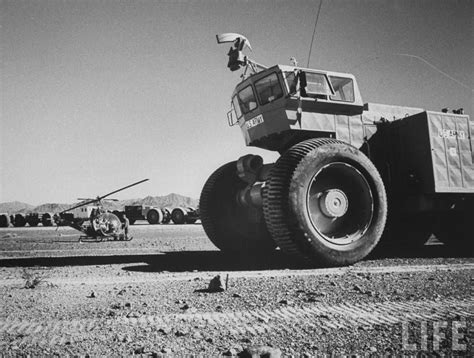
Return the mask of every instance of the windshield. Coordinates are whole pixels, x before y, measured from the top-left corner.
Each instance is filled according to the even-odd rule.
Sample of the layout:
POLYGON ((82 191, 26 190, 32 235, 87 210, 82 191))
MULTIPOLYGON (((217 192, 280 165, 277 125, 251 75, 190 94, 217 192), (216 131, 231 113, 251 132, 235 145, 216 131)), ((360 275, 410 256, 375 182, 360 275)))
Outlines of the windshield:
POLYGON ((238 93, 237 98, 238 96, 239 105, 240 109, 243 114, 245 114, 253 110, 257 107, 257 104, 253 90, 251 86, 247 86, 238 93))
POLYGON ((237 96, 234 96, 232 100, 232 106, 236 114, 237 118, 239 118, 243 115, 242 114, 239 103, 237 96))
POLYGON ((255 86, 258 96, 261 105, 264 105, 273 101, 283 96, 283 93, 277 74, 273 73, 255 82, 255 86))

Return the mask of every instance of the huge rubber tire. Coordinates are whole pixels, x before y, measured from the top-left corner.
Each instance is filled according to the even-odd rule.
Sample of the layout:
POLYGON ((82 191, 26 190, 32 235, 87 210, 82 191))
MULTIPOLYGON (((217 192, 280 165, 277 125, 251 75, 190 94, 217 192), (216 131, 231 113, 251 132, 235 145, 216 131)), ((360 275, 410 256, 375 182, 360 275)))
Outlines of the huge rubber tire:
POLYGON ((210 176, 205 184, 201 193, 199 206, 200 210, 200 217, 204 230, 214 245, 223 251, 230 252, 247 253, 266 252, 274 250, 275 244, 268 231, 261 211, 254 208, 245 208, 237 203, 237 194, 241 189, 245 188, 247 184, 238 178, 236 171, 236 162, 234 161, 224 165, 219 168, 210 176))
POLYGON ((24 227, 26 224, 27 223, 26 218, 24 214, 19 213, 15 215, 14 220, 14 226, 17 227, 24 227))
POLYGON ((53 221, 53 214, 49 213, 43 213, 41 221, 43 226, 47 227, 52 226, 54 222, 53 221))
POLYGON ((32 216, 27 216, 26 219, 27 222, 30 227, 37 227, 40 222, 40 220, 38 216, 36 216, 30 215, 32 216))
POLYGON ((171 220, 172 220, 174 224, 181 225, 186 223, 187 217, 187 213, 185 209, 180 207, 172 210, 171 216, 171 220))
POLYGON ((353 264, 367 256, 377 244, 384 230, 387 212, 387 203, 385 190, 381 177, 372 162, 359 150, 345 143, 332 139, 310 139, 295 145, 282 155, 272 168, 264 197, 264 215, 269 230, 277 244, 284 252, 309 260, 315 265, 336 266, 353 264))
POLYGON ((384 254, 396 252, 422 248, 431 236, 433 232, 432 218, 417 216, 399 216, 395 214, 392 216, 389 214, 384 232, 375 250, 376 254, 384 254))
POLYGON ((0 227, 9 227, 10 225, 10 218, 8 214, 0 214, 0 227))
POLYGON ((465 205, 467 206, 460 211, 451 211, 440 215, 436 221, 437 225, 434 233, 436 237, 446 245, 457 249, 468 250, 466 253, 472 255, 474 252, 473 248, 474 246, 474 232, 473 228, 474 216, 474 205, 465 205))
POLYGON ((161 210, 155 209, 150 209, 147 214, 147 220, 149 224, 154 225, 161 223, 163 216, 161 210))

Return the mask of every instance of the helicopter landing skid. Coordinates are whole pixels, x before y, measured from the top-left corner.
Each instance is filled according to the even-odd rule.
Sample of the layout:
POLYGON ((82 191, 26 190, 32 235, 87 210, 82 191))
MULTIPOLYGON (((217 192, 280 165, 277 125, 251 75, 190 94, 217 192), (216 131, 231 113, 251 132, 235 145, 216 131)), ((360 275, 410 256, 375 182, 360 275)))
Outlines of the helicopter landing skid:
POLYGON ((113 236, 88 236, 84 235, 80 236, 78 241, 82 243, 82 242, 89 243, 110 242, 117 242, 130 241, 134 238, 131 236, 126 236, 122 234, 123 235, 113 236))

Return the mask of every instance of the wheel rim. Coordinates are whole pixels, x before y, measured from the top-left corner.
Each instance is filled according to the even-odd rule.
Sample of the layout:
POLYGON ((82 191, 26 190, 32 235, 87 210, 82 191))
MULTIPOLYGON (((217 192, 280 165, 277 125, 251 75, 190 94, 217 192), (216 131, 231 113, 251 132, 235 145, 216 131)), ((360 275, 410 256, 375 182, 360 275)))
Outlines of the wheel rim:
POLYGON ((323 239, 333 244, 340 245, 346 245, 354 242, 362 238, 371 224, 374 210, 372 191, 369 184, 362 173, 351 164, 340 162, 335 162, 326 165, 319 170, 313 177, 307 193, 307 210, 312 226, 323 239))

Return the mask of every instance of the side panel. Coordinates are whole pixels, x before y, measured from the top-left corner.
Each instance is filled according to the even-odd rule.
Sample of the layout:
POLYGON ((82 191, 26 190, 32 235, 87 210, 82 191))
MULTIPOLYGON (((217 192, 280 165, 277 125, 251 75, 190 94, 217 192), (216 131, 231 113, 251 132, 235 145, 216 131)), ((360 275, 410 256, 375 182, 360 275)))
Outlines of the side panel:
POLYGON ((427 112, 427 115, 434 172, 435 192, 474 192, 474 165, 473 160, 474 154, 472 146, 472 137, 470 131, 470 121, 468 116, 434 112, 427 112))
POLYGON ((391 176, 395 191, 401 194, 465 193, 474 193, 474 174, 473 153, 469 128, 469 116, 434 112, 423 112, 388 124, 385 139, 380 142, 377 150, 383 150, 384 145, 390 146, 390 158, 391 176))

